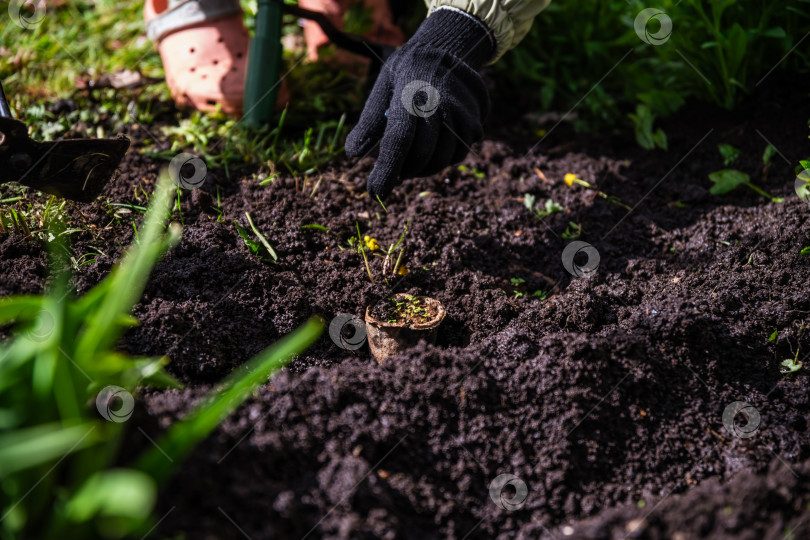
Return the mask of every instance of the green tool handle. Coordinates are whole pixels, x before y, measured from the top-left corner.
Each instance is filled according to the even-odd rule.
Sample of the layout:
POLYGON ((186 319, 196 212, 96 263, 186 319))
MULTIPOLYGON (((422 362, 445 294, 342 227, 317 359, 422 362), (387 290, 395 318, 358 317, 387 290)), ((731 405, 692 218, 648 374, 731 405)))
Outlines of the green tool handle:
POLYGON ((244 96, 244 106, 245 124, 254 127, 259 127, 272 121, 280 81, 279 77, 282 58, 281 32, 282 20, 282 3, 271 0, 258 0, 255 28, 255 35, 251 38, 248 57, 248 65, 244 96))

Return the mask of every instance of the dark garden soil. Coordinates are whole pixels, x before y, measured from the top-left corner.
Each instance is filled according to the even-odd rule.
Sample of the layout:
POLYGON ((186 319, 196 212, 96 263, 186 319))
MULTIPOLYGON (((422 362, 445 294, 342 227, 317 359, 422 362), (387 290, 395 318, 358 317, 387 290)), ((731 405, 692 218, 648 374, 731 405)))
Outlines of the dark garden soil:
MULTIPOLYGON (((793 193, 794 165, 809 156, 806 83, 774 79, 733 114, 694 104, 662 124, 669 137, 669 151, 640 151, 631 135, 581 136, 560 125, 536 148, 535 127, 494 114, 490 139, 474 147, 463 172, 453 167, 431 178, 407 181, 382 207, 363 193, 373 160, 337 162, 304 183, 285 175, 263 188, 245 172, 211 171, 204 187, 183 196, 184 241, 158 265, 136 314, 142 325, 128 333, 122 346, 130 353, 171 356, 169 370, 187 384, 185 391, 142 390, 129 428, 128 455, 151 444, 137 428, 154 438, 227 374, 312 315, 363 314, 365 307, 396 291, 434 296, 448 309, 435 346, 423 344, 380 367, 365 347, 355 352, 339 349, 327 335, 265 386, 190 456, 163 494, 156 515, 163 518, 154 536, 197 538, 693 538, 810 538, 810 401, 807 366, 792 375, 780 375, 780 361, 810 353, 810 258, 799 251, 810 243, 810 208, 793 193), (383 259, 373 257, 374 286, 356 250, 340 249, 359 227, 383 246, 396 241, 409 218, 406 264, 411 272, 394 286, 379 285, 383 259), (785 203, 771 203, 745 187, 720 197, 709 194, 708 173, 725 167, 716 145, 727 142, 743 151, 736 167, 785 203), (572 277, 560 262, 569 221, 582 225, 582 235, 600 254, 599 271, 589 279, 572 277), (250 255, 231 222, 247 211, 280 256, 277 266, 250 255), (751 438, 734 436, 723 426, 723 410, 736 400, 749 403, 760 413, 760 425, 751 438), (501 474, 515 474, 529 492, 514 512, 498 507, 490 496, 489 484, 501 474), (526 192, 566 208, 539 221, 522 204, 526 192), (632 213, 582 187, 562 182, 570 172, 633 208, 632 213), (768 139, 779 151, 766 172, 760 160, 768 139), (216 222, 216 185, 226 220, 216 222), (536 289, 550 292, 548 300, 530 296, 536 289), (300 227, 321 224, 328 232, 300 227)), ((99 203, 74 207, 73 216, 97 227, 98 239, 86 232, 72 236, 76 254, 101 245, 107 255, 80 270, 76 285, 83 292, 104 276, 133 235, 131 223, 117 225, 99 203)), ((42 291, 48 273, 43 249, 33 240, 0 234, 0 294, 42 291)), ((136 203, 135 190, 151 190, 162 163, 139 154, 134 143, 118 177, 104 192, 112 201, 136 203)), ((146 136, 133 126, 128 134, 136 139, 146 136)))

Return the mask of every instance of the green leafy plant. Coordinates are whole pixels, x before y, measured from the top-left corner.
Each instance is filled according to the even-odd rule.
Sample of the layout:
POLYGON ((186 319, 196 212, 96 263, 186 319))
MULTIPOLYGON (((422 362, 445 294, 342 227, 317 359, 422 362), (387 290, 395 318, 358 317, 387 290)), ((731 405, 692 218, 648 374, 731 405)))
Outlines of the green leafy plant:
POLYGON ((650 151, 656 147, 667 151, 668 145, 666 134, 660 128, 653 132, 653 124, 656 117, 648 105, 641 103, 636 106, 636 110, 635 114, 627 114, 634 126, 636 139, 639 146, 650 151))
POLYGON ((784 367, 779 371, 783 374, 793 373, 801 369, 803 365, 802 363, 798 361, 799 350, 797 350, 793 358, 789 358, 782 361, 780 365, 784 367))
POLYGON ((534 297, 542 301, 542 300, 546 300, 548 297, 548 292, 546 291, 541 290, 537 290, 532 293, 532 297, 534 297))
POLYGON ((173 184, 165 175, 159 183, 137 240, 107 277, 80 298, 72 289, 63 251, 54 240, 51 252, 54 274, 45 295, 0 298, 0 326, 13 325, 14 334, 0 348, 0 536, 10 539, 118 538, 148 534, 154 524, 151 514, 160 481, 164 480, 187 452, 209 434, 224 417, 235 409, 258 385, 316 339, 324 326, 322 320, 313 320, 249 362, 247 371, 235 373, 185 420, 172 426, 165 437, 133 466, 119 465, 118 454, 133 401, 132 394, 140 385, 180 386, 163 368, 167 358, 130 357, 115 348, 124 331, 138 323, 131 313, 157 260, 180 241, 180 225, 164 226, 173 192, 173 184))
MULTIPOLYGON (((514 299, 524 297, 526 293, 524 285, 527 281, 523 278, 512 277, 509 280, 513 287, 512 295, 514 299)), ((530 296, 538 299, 542 301, 546 299, 548 295, 547 291, 539 290, 535 290, 530 296)), ((504 291, 505 295, 506 291, 504 291)))
POLYGON ((575 239, 580 237, 582 233, 582 226, 572 221, 570 221, 564 232, 562 234, 562 238, 568 240, 575 239))
POLYGON ((725 169, 708 174, 713 185, 710 189, 710 193, 714 195, 720 195, 728 193, 740 186, 744 186, 775 203, 781 203, 785 199, 772 196, 751 182, 750 175, 741 171, 733 169, 725 169))
MULTIPOLYGON (((718 144, 718 149, 720 153, 723 158, 724 164, 727 167, 731 165, 738 159, 741 154, 740 150, 730 145, 725 143, 718 144)), ((763 160, 764 162, 764 155, 763 160)))
MULTIPOLYGON (((650 120, 669 116, 689 98, 697 98, 731 109, 772 70, 804 70, 808 64, 808 53, 800 44, 810 28, 810 10, 804 0, 777 0, 757 3, 738 0, 660 0, 653 6, 644 1, 608 2, 597 0, 582 0, 578 2, 552 2, 536 19, 526 38, 493 67, 498 80, 506 83, 495 88, 496 99, 509 100, 545 111, 574 111, 560 116, 537 114, 539 128, 565 122, 572 124, 577 131, 611 128, 624 120, 628 127, 636 127, 638 142, 648 148, 657 147, 652 135, 657 133, 650 120), (654 45, 644 44, 634 30, 634 21, 640 10, 650 7, 660 8, 673 21, 673 30, 665 43, 654 45), (635 118, 627 119, 627 111, 636 111, 635 118), (649 111, 637 111, 638 104, 646 106, 649 111)), ((545 128, 538 135, 545 136, 545 128)))

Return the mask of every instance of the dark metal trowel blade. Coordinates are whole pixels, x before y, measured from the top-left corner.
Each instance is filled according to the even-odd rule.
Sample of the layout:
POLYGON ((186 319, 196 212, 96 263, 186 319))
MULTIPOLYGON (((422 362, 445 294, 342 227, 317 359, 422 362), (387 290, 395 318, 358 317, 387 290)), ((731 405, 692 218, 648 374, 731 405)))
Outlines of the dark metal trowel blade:
POLYGON ((90 202, 99 194, 115 172, 130 145, 130 140, 123 136, 113 139, 71 139, 48 142, 37 142, 28 137, 26 124, 10 118, 0 118, 0 131, 2 138, 0 145, 0 182, 13 181, 58 196, 82 202, 90 202))

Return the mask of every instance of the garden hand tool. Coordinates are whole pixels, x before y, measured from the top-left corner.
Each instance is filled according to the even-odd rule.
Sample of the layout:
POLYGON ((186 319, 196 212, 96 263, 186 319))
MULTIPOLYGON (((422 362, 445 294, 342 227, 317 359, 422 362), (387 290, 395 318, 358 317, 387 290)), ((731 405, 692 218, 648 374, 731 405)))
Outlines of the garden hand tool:
POLYGON ((273 116, 279 82, 282 46, 280 41, 281 33, 282 11, 297 17, 311 20, 317 23, 332 43, 338 47, 371 60, 367 81, 373 83, 382 65, 395 50, 392 46, 381 44, 338 30, 324 14, 301 8, 296 5, 284 4, 282 0, 258 0, 255 27, 255 34, 250 43, 244 98, 245 123, 255 127, 269 123, 273 116))
POLYGON ((122 136, 112 139, 72 139, 49 142, 36 142, 29 137, 27 127, 23 122, 13 119, 0 83, 0 183, 15 182, 58 196, 82 202, 90 202, 98 195, 114 173, 130 145, 130 140, 122 136))

